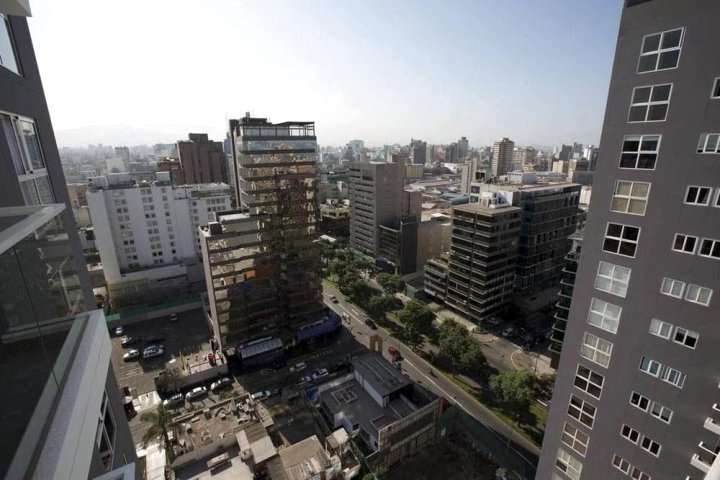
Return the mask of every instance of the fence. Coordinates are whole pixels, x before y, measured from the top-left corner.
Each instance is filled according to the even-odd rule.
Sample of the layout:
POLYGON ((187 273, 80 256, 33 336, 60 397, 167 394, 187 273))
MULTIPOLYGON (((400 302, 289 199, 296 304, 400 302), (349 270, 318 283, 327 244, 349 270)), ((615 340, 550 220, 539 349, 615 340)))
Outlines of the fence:
POLYGON ((124 320, 130 320, 137 321, 160 317, 172 313, 176 313, 203 307, 203 301, 196 296, 191 298, 145 307, 124 310, 115 314, 106 315, 106 322, 110 324, 117 321, 124 320))

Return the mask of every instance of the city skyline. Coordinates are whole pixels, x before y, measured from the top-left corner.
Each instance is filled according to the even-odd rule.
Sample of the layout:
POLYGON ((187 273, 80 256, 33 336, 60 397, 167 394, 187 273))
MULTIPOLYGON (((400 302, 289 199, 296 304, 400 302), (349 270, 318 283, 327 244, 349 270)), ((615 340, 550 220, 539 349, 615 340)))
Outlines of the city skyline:
POLYGON ((285 2, 256 4, 228 1, 213 5, 155 2, 151 5, 97 4, 81 1, 62 6, 43 1, 34 2, 30 23, 59 146, 174 142, 190 132, 207 132, 215 141, 224 138, 225 119, 249 112, 260 116, 273 115, 269 120, 313 118, 324 136, 317 139, 320 145, 341 145, 351 138, 362 138, 372 146, 415 138, 442 144, 467 135, 472 146, 487 145, 507 135, 521 145, 552 145, 573 140, 598 144, 621 2, 562 2, 456 2, 452 5, 369 2, 355 5, 323 3, 310 10, 285 2), (52 55, 56 51, 72 52, 68 55, 52 55), (133 90, 131 98, 120 93, 133 90))

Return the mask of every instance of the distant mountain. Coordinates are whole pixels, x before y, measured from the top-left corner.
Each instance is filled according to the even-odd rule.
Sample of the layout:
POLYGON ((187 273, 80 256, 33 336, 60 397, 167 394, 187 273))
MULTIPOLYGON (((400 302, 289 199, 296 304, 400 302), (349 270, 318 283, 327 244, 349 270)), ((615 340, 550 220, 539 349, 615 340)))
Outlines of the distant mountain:
POLYGON ((188 133, 208 133, 211 139, 221 142, 225 136, 221 122, 216 126, 178 125, 145 125, 141 126, 119 125, 92 125, 70 129, 59 129, 55 130, 56 139, 59 147, 78 147, 90 144, 99 144, 118 146, 163 143, 173 143, 179 140, 187 138, 188 133))

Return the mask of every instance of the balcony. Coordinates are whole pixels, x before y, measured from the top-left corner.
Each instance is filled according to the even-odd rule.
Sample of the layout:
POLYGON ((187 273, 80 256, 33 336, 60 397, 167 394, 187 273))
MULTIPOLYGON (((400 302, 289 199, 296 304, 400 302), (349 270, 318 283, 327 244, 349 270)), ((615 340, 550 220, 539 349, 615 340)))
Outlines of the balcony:
POLYGON ((694 454, 692 458, 691 459, 690 464, 694 467, 700 470, 704 473, 708 473, 709 469, 710 471, 711 464, 701 459, 701 458, 698 454, 694 454))
POLYGON ((720 424, 716 423, 711 417, 707 417, 704 423, 704 428, 708 430, 714 434, 720 436, 720 424))

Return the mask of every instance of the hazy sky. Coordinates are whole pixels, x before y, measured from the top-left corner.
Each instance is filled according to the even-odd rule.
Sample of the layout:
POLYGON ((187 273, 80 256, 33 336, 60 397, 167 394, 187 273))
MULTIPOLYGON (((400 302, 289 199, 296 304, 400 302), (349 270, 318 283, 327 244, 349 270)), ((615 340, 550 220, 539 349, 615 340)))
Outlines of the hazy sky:
POLYGON ((60 145, 109 144, 171 142, 185 137, 188 131, 205 131, 218 141, 225 134, 227 117, 240 117, 247 111, 272 121, 315 120, 319 144, 342 144, 356 137, 369 144, 407 143, 412 137, 443 144, 467 135, 472 146, 481 146, 507 135, 519 144, 552 145, 575 140, 585 143, 599 142, 622 0, 470 0, 466 1, 372 0, 249 0, 33 0, 30 24, 51 115, 60 145))

